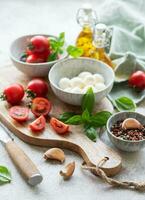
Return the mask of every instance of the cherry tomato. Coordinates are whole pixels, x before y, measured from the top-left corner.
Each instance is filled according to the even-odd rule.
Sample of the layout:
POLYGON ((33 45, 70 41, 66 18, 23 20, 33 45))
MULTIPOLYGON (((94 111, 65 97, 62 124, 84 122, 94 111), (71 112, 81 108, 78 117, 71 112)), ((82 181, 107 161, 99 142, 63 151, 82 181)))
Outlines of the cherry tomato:
MULTIPOLYGON (((35 57, 39 58, 44 59, 45 63, 47 61, 49 56, 51 53, 50 49, 46 49, 45 51, 41 52, 37 52, 35 53, 27 48, 26 53, 27 56, 32 55, 35 55, 35 57)), ((33 57, 34 57, 34 56, 33 56, 33 57)))
POLYGON ((3 100, 5 100, 12 105, 15 105, 20 103, 24 96, 24 89, 22 85, 16 83, 14 84, 10 84, 12 85, 8 86, 4 89, 2 97, 3 97, 3 100))
POLYGON ((50 46, 49 43, 48 38, 47 38, 43 36, 35 36, 31 38, 30 43, 28 46, 28 47, 31 51, 35 53, 42 52, 50 48, 48 47, 50 46))
POLYGON ((37 97, 33 99, 31 107, 31 110, 34 115, 38 117, 42 115, 45 116, 50 112, 52 105, 51 107, 51 102, 49 101, 45 98, 39 97, 37 97))
POLYGON ((50 124, 52 127, 58 134, 63 135, 68 133, 69 131, 69 125, 65 124, 62 122, 55 118, 51 118, 50 123, 50 124))
POLYGON ((44 128, 45 130, 46 122, 46 121, 43 115, 41 116, 34 121, 30 124, 29 125, 30 129, 35 132, 42 131, 44 128))
POLYGON ((23 122, 28 120, 29 110, 27 107, 19 106, 14 106, 10 108, 9 111, 9 115, 14 119, 19 122, 23 122))
POLYGON ((130 85, 137 88, 142 90, 145 89, 145 72, 141 71, 137 71, 135 72, 130 76, 129 81, 129 85, 130 85))
POLYGON ((45 59, 36 54, 32 54, 30 55, 26 58, 26 62, 29 63, 41 63, 45 62, 45 59))
POLYGON ((36 79, 32 79, 28 84, 27 88, 27 92, 29 95, 30 91, 29 93, 30 90, 33 94, 34 92, 34 96, 32 93, 33 96, 40 97, 45 97, 47 95, 48 91, 48 86, 46 82, 41 79, 35 78, 36 79))

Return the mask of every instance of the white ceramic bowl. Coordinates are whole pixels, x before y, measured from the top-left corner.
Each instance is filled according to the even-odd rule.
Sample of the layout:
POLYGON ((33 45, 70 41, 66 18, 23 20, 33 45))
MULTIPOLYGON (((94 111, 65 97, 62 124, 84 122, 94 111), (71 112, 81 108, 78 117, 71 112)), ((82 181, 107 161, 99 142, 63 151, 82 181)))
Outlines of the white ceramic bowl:
POLYGON ((49 73, 49 79, 51 87, 56 96, 63 101, 69 104, 76 105, 81 105, 81 103, 83 95, 82 93, 77 94, 64 91, 58 86, 59 80, 64 77, 72 78, 73 77, 78 76, 78 74, 84 71, 88 71, 94 74, 94 73, 98 73, 102 75, 104 77, 105 81, 106 88, 100 91, 95 93, 95 101, 97 102, 101 101, 104 97, 106 97, 111 90, 113 86, 114 78, 114 73, 112 69, 106 64, 102 62, 95 59, 83 58, 74 58, 70 59, 66 59, 62 61, 55 64, 51 69, 49 73))
MULTIPOLYGON (((53 65, 63 59, 67 57, 67 55, 66 51, 61 55, 60 59, 54 61, 42 63, 28 63, 20 61, 20 58, 23 52, 25 52, 27 46, 30 40, 34 35, 28 35, 20 37, 13 41, 10 47, 10 57, 12 61, 16 68, 27 75, 31 77, 43 77, 47 76, 49 71, 52 66, 53 65)), ((56 37, 51 35, 47 35, 43 34, 43 36, 54 38, 56 38, 56 37)), ((36 35, 38 35, 37 33, 36 35)), ((40 35, 42 35, 41 33, 40 35)))
POLYGON ((145 140, 133 141, 125 140, 121 138, 117 137, 116 136, 112 134, 111 129, 112 125, 114 125, 117 121, 122 120, 124 120, 128 118, 134 118, 138 120, 141 124, 145 124, 145 116, 141 114, 136 112, 132 112, 124 111, 125 112, 120 112, 111 116, 108 120, 107 125, 107 131, 109 138, 114 145, 119 149, 123 151, 132 152, 137 151, 145 147, 145 140))

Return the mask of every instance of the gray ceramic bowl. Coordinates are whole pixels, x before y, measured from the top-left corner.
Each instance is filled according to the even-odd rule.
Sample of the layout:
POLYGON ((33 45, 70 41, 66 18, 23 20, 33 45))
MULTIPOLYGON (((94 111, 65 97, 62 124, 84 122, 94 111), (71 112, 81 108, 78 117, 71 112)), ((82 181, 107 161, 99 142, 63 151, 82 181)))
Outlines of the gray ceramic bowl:
MULTIPOLYGON (((54 64, 63 59, 67 57, 67 55, 66 51, 61 55, 60 59, 51 62, 39 63, 27 63, 20 61, 20 58, 23 52, 25 52, 27 46, 30 40, 34 35, 28 35, 20 37, 13 41, 10 47, 10 57, 12 61, 16 68, 27 75, 31 77, 43 77, 47 76, 50 69, 54 64)), ((48 35, 42 34, 47 37, 55 38, 57 37, 50 35, 48 35)))
POLYGON ((119 138, 113 135, 110 130, 112 125, 113 125, 119 120, 125 120, 127 118, 133 118, 137 119, 140 123, 145 124, 145 116, 141 114, 134 112, 121 112, 116 114, 115 114, 109 118, 108 122, 107 123, 107 132, 110 139, 113 144, 119 149, 124 151, 131 152, 137 151, 143 148, 144 146, 145 148, 145 140, 135 141, 130 141, 119 138))
POLYGON ((104 97, 106 97, 111 90, 113 86, 114 78, 114 73, 112 69, 106 64, 97 60, 93 59, 85 58, 72 58, 70 59, 66 59, 62 61, 55 64, 51 69, 49 73, 49 79, 51 87, 56 96, 63 101, 69 104, 76 105, 81 105, 81 103, 83 95, 82 93, 72 93, 64 91, 60 88, 59 89, 58 83, 61 78, 66 77, 71 78, 76 76, 80 73, 84 71, 88 71, 92 73, 99 73, 104 77, 105 81, 106 88, 100 91, 95 93, 95 101, 97 102, 101 101, 104 97))

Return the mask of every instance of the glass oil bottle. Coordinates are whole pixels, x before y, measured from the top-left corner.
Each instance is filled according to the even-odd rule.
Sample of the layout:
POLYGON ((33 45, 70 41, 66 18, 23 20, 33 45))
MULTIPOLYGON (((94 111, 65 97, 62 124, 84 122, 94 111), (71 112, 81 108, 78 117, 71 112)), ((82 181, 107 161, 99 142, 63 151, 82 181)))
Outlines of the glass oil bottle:
POLYGON ((96 14, 94 10, 92 8, 90 4, 84 4, 83 7, 78 10, 77 15, 77 22, 82 28, 82 29, 78 36, 76 40, 76 46, 82 49, 83 49, 83 57, 92 57, 92 50, 96 50, 95 49, 92 43, 93 41, 93 30, 97 20, 96 14))

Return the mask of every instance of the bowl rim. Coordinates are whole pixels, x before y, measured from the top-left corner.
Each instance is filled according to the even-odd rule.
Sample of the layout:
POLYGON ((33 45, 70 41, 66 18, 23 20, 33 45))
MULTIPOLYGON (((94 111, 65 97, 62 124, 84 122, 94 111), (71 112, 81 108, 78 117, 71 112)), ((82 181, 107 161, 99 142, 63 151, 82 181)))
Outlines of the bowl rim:
POLYGON ((83 95, 86 93, 77 93, 65 91, 59 87, 54 83, 51 81, 51 74, 54 69, 55 68, 56 68, 57 65, 63 63, 61 62, 65 62, 69 60, 88 60, 98 62, 104 65, 112 72, 112 77, 113 75, 112 81, 110 81, 110 83, 104 88, 106 89, 103 89, 97 92, 94 92, 95 95, 101 93, 101 92, 106 90, 114 83, 115 75, 113 69, 105 63, 99 60, 98 60, 91 58, 83 57, 80 57, 76 58, 68 58, 64 59, 59 62, 55 63, 53 66, 53 68, 50 69, 48 76, 48 78, 50 82, 51 85, 52 83, 52 86, 56 88, 62 92, 69 94, 72 94, 83 95))
POLYGON ((112 135, 110 136, 120 141, 130 143, 137 143, 144 142, 145 140, 145 139, 139 140, 129 140, 121 139, 120 137, 116 137, 115 135, 111 133, 109 126, 109 124, 113 117, 117 117, 119 115, 127 113, 137 114, 145 118, 145 115, 141 114, 137 112, 129 111, 131 112, 127 111, 123 111, 116 113, 111 116, 108 120, 106 125, 107 129, 107 133, 110 135, 112 135))
MULTIPOLYGON (((9 54, 10 58, 16 62, 27 66, 28 65, 35 66, 33 67, 41 66, 45 66, 47 67, 49 63, 51 65, 52 63, 52 65, 68 57, 68 53, 67 52, 65 48, 64 50, 64 54, 63 52, 62 57, 56 60, 48 62, 38 63, 28 63, 18 60, 20 59, 14 58, 16 57, 12 55, 12 47, 17 40, 21 40, 23 38, 36 36, 40 35, 48 37, 57 38, 57 36, 49 34, 41 34, 37 33, 39 34, 31 34, 23 35, 19 37, 18 37, 11 42, 9 49, 9 54)), ((67 44, 66 42, 64 45, 64 48, 67 44)))

